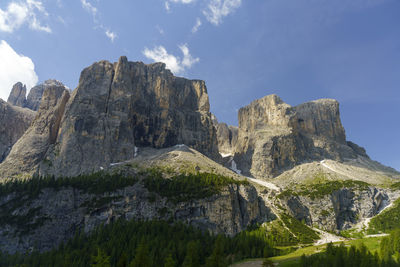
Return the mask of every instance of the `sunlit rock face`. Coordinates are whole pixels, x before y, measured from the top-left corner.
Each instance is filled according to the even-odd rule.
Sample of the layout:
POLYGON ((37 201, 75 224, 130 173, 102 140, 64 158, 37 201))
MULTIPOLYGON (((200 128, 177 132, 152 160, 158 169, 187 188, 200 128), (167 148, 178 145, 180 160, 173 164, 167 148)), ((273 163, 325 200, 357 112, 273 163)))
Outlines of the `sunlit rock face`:
POLYGON ((341 160, 351 158, 355 158, 359 155, 367 157, 364 150, 351 142, 347 143, 344 129, 340 121, 339 104, 335 99, 322 99, 309 102, 293 107, 285 103, 277 95, 268 95, 239 110, 239 123, 238 140, 236 146, 234 159, 240 169, 244 174, 262 178, 275 177, 284 171, 304 162, 325 159, 341 160))

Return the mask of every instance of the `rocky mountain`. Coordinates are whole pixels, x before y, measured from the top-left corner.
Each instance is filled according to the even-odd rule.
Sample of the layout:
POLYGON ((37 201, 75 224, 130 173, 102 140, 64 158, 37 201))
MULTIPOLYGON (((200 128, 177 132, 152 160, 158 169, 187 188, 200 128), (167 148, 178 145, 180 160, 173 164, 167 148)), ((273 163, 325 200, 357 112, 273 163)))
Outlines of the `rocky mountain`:
POLYGON ((55 86, 60 87, 66 87, 62 83, 53 79, 49 79, 38 85, 33 87, 29 92, 28 96, 26 96, 26 86, 21 83, 22 82, 17 82, 13 87, 8 98, 7 102, 12 105, 30 109, 36 111, 39 109, 42 97, 46 88, 55 86))
POLYGON ((219 122, 210 112, 209 99, 204 81, 175 77, 163 63, 145 64, 141 62, 129 62, 126 57, 121 57, 118 62, 99 61, 82 71, 78 87, 72 92, 59 82, 52 80, 33 88, 25 101, 26 88, 20 83, 14 86, 7 103, 0 100, 0 249, 9 252, 38 250, 45 251, 70 238, 78 231, 89 232, 102 224, 108 224, 120 218, 131 220, 165 220, 180 221, 214 233, 236 234, 257 223, 282 240, 307 240, 299 230, 314 234, 307 242, 314 242, 324 230, 337 232, 367 224, 369 219, 388 207, 400 196, 400 191, 395 186, 400 176, 398 172, 370 159, 363 148, 347 140, 340 118, 339 103, 331 99, 320 99, 292 107, 275 95, 270 95, 254 101, 239 110, 239 127, 231 126, 219 122))
POLYGON ((33 122, 20 139, 16 142, 8 156, 0 166, 0 172, 3 177, 14 177, 19 176, 30 177, 36 173, 36 169, 38 165, 43 159, 50 145, 55 143, 64 110, 69 97, 69 91, 64 86, 53 85, 45 88, 39 109, 33 122))
POLYGON ((157 148, 162 148, 180 144, 185 144, 215 159, 219 158, 216 134, 211 119, 207 90, 204 82, 176 77, 161 63, 146 65, 140 62, 128 62, 126 57, 122 57, 115 63, 100 61, 82 71, 78 87, 72 95, 70 100, 64 105, 67 94, 51 93, 59 85, 49 86, 44 91, 53 96, 63 96, 61 106, 56 100, 50 102, 55 105, 41 105, 34 123, 11 152, 7 161, 0 165, 0 171, 3 177, 36 173, 42 175, 73 176, 106 168, 111 164, 134 158, 137 147, 151 146, 157 148), (53 120, 61 124, 48 124, 49 117, 53 120), (37 133, 46 138, 37 138, 37 133), (31 151, 28 156, 27 151, 31 151), (56 108, 57 112, 52 111, 56 108))
POLYGON ((56 80, 52 79, 49 80, 47 80, 31 89, 27 97, 26 104, 25 108, 26 107, 33 110, 37 111, 39 109, 42 97, 46 89, 46 88, 59 87, 65 87, 62 83, 56 80))
POLYGON ((229 126, 225 123, 219 123, 217 119, 214 115, 212 115, 213 121, 214 126, 216 129, 218 144, 218 149, 220 154, 224 157, 226 157, 234 154, 236 146, 238 135, 238 127, 233 126, 229 125, 229 126))
MULTIPOLYGON (((4 160, 9 153, 12 147, 20 138, 28 128, 33 120, 35 116, 35 112, 15 106, 9 104, 0 99, 0 163, 4 160)), ((24 88, 20 87, 22 89, 24 88)))
POLYGON ((261 178, 268 178, 275 177, 285 171, 305 162, 319 161, 325 159, 332 159, 338 161, 342 161, 346 159, 354 159, 360 156, 367 157, 364 149, 346 140, 345 132, 340 120, 339 104, 336 100, 328 99, 322 99, 306 103, 293 107, 285 103, 277 95, 270 95, 253 102, 249 105, 239 110, 239 123, 238 138, 234 158, 238 168, 246 175, 261 178))
POLYGON ((20 107, 25 107, 26 105, 26 86, 24 85, 20 82, 17 82, 13 87, 8 98, 7 102, 11 104, 12 105, 20 107))

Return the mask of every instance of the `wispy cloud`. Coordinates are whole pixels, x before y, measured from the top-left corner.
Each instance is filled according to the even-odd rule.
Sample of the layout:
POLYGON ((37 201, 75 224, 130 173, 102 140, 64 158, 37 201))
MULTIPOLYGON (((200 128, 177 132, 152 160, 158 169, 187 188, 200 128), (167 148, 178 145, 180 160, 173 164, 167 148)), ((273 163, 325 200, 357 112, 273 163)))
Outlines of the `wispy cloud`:
POLYGON ((14 1, 10 2, 5 10, 0 9, 0 31, 12 33, 15 30, 19 29, 22 25, 27 24, 32 30, 43 31, 51 34, 51 28, 47 25, 42 25, 39 20, 37 16, 47 17, 48 15, 41 1, 27 0, 23 2, 18 2, 14 1))
POLYGON ((91 13, 94 19, 95 19, 98 11, 98 9, 89 2, 86 0, 81 0, 82 7, 90 13, 91 13))
POLYGON ((116 33, 109 30, 106 30, 105 35, 106 33, 106 36, 112 41, 110 42, 114 42, 114 39, 117 38, 117 34, 116 33))
POLYGON ((191 31, 193 32, 191 33, 196 33, 201 25, 202 25, 202 23, 199 17, 198 19, 197 17, 196 22, 191 31))
POLYGON ((219 25, 222 21, 222 19, 230 14, 236 10, 241 4, 241 0, 210 0, 210 1, 207 6, 207 7, 203 12, 204 15, 209 22, 215 25, 219 25))
POLYGON ((26 85, 28 89, 34 86, 38 81, 38 77, 34 69, 34 64, 30 58, 23 55, 17 53, 6 41, 2 40, 0 44, 0 96, 3 100, 7 100, 9 92, 14 84, 19 81, 26 85))
POLYGON ((168 11, 170 11, 170 3, 174 3, 189 4, 195 2, 195 0, 167 0, 169 1, 165 1, 164 6, 165 4, 165 9, 168 11))
POLYGON ((167 0, 164 4, 166 10, 169 11, 170 11, 170 5, 168 1, 167 0))
POLYGON ((200 59, 198 58, 193 58, 190 53, 188 48, 187 44, 182 44, 184 45, 180 45, 179 47, 184 56, 181 62, 182 65, 184 69, 188 69, 192 67, 192 65, 198 62, 199 62, 200 59))
POLYGON ((179 48, 183 55, 182 59, 179 57, 169 54, 166 49, 162 46, 158 46, 151 49, 145 48, 143 53, 147 58, 151 59, 155 62, 162 62, 166 64, 167 68, 171 70, 174 74, 178 74, 183 72, 187 69, 191 68, 193 64, 199 62, 200 58, 193 58, 189 51, 187 44, 179 45, 179 48))
POLYGON ((110 30, 109 27, 104 26, 99 20, 99 12, 97 7, 87 0, 81 0, 82 7, 90 14, 92 15, 94 24, 95 24, 97 28, 103 30, 107 38, 109 38, 112 43, 114 42, 114 40, 119 36, 115 32, 110 30))
POLYGON ((170 0, 170 2, 179 3, 185 4, 189 4, 195 1, 193 0, 170 0))
POLYGON ((164 35, 165 32, 164 31, 159 25, 156 25, 156 29, 158 30, 161 35, 164 35))

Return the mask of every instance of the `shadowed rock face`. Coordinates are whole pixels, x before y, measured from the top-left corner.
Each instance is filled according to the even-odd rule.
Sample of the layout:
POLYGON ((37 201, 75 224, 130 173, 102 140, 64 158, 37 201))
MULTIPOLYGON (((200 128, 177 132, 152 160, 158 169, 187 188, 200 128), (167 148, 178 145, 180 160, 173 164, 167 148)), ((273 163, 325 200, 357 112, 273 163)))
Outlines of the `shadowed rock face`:
POLYGON ((352 143, 347 143, 344 129, 340 120, 339 105, 336 100, 328 99, 322 99, 306 103, 293 107, 285 103, 277 95, 270 95, 253 102, 249 105, 239 110, 239 132, 234 159, 240 169, 244 174, 259 177, 273 177, 303 162, 326 159, 341 160, 351 158, 355 158, 359 155, 367 157, 363 149, 352 143))
POLYGON ((46 88, 55 87, 66 87, 62 83, 54 79, 50 79, 32 88, 29 92, 28 96, 26 98, 26 86, 19 82, 14 85, 11 91, 7 101, 9 103, 12 105, 30 109, 36 111, 39 109, 42 97, 46 88))
POLYGON ((31 124, 35 116, 35 112, 30 110, 10 105, 11 104, 7 103, 0 99, 0 162, 2 162, 8 154, 15 143, 21 137, 31 124))
POLYGON ((46 80, 46 81, 32 88, 28 94, 25 107, 26 107, 35 111, 39 109, 42 97, 46 88, 51 87, 64 87, 64 85, 60 82, 56 80, 46 80))
POLYGON ((20 82, 17 82, 13 87, 8 98, 7 102, 14 106, 25 107, 26 101, 26 86, 24 85, 20 82))
POLYGON ((133 158, 135 154, 135 147, 149 146, 157 148, 167 147, 183 143, 205 154, 214 158, 218 156, 216 138, 209 110, 209 101, 204 81, 182 79, 175 76, 161 63, 146 65, 140 62, 128 62, 126 57, 121 57, 119 62, 113 64, 106 61, 98 62, 83 70, 78 87, 75 91, 65 113, 55 147, 47 155, 53 166, 46 167, 42 164, 40 173, 50 173, 57 176, 64 175, 76 175, 82 173, 96 171, 102 168, 107 168, 111 163, 124 161, 133 158))
POLYGON ((37 168, 37 164, 42 160, 50 145, 54 143, 56 139, 61 119, 67 102, 69 98, 69 91, 63 86, 58 86, 54 85, 53 87, 46 87, 42 99, 40 107, 32 124, 26 131, 22 137, 16 142, 7 158, 5 160, 0 166, 0 172, 3 177, 9 177, 18 176, 22 174, 31 175, 35 173, 37 168))
POLYGON ((36 173, 42 175, 53 174, 57 176, 72 176, 95 171, 109 167, 111 163, 124 161, 133 158, 137 147, 151 146, 157 148, 162 148, 180 144, 185 144, 215 159, 219 158, 215 130, 212 124, 207 91, 203 81, 175 77, 162 63, 146 65, 140 62, 128 62, 126 57, 121 57, 119 62, 113 64, 103 60, 83 70, 80 79, 79 85, 68 102, 69 92, 66 88, 55 83, 51 86, 46 86, 38 114, 33 125, 13 149, 7 161, 0 168, 0 173, 6 176, 15 176, 22 173, 36 173))
POLYGON ((224 157, 229 156, 234 154, 235 149, 237 141, 238 133, 238 127, 234 126, 229 126, 225 123, 219 123, 216 117, 212 114, 212 118, 214 126, 216 130, 218 145, 218 149, 220 154, 224 157))

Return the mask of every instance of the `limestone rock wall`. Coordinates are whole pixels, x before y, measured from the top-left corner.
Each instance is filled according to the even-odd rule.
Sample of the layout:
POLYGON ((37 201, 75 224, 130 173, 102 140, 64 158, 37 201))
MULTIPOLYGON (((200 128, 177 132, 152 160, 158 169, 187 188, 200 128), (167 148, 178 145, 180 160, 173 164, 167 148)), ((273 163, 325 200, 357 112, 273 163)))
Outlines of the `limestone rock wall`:
POLYGON ((26 103, 26 86, 24 85, 20 82, 17 82, 13 87, 8 98, 7 102, 14 106, 25 107, 26 103))
POLYGON ((224 157, 226 157, 234 154, 235 149, 238 137, 238 127, 233 126, 229 125, 229 126, 225 123, 219 123, 216 117, 212 114, 212 119, 216 132, 218 144, 218 150, 220 154, 224 157))
POLYGON ((238 139, 235 151, 234 159, 243 174, 263 178, 275 177, 284 171, 304 162, 328 159, 340 160, 355 158, 359 156, 367 156, 364 150, 352 143, 347 143, 344 129, 340 120, 339 105, 336 100, 328 99, 322 99, 306 103, 293 107, 285 103, 277 95, 269 95, 253 102, 239 110, 239 124, 238 139))
POLYGON ((172 218, 211 232, 232 235, 244 230, 251 224, 274 220, 275 216, 258 195, 254 187, 250 186, 238 186, 234 185, 226 187, 221 193, 205 199, 191 201, 174 204, 157 195, 154 201, 149 201, 150 193, 139 182, 135 185, 113 192, 95 195, 86 193, 71 187, 66 187, 55 190, 51 188, 43 189, 39 195, 33 199, 26 196, 19 196, 15 194, 0 196, 0 211, 8 213, 2 210, 16 199, 24 204, 7 216, 30 217, 28 221, 30 230, 21 235, 25 225, 8 224, 4 221, 0 227, 0 249, 5 252, 13 253, 30 251, 34 248, 40 251, 47 251, 51 249, 73 237, 76 232, 80 230, 87 232, 91 231, 101 224, 107 224, 120 218, 142 220, 158 219, 165 220, 172 218), (98 206, 91 204, 100 199, 108 199, 109 201, 98 206))
POLYGON ((0 99, 0 163, 4 160, 9 153, 12 147, 24 133, 28 129, 35 117, 35 112, 12 105, 0 99))
POLYGON ((207 91, 203 81, 185 79, 176 77, 161 63, 146 65, 140 62, 128 62, 126 57, 121 57, 119 61, 113 64, 106 61, 96 63, 82 71, 79 84, 67 106, 66 110, 55 145, 47 152, 47 159, 53 163, 48 167, 41 165, 40 174, 53 174, 57 176, 71 176, 95 171, 109 167, 111 163, 119 162, 134 158, 136 147, 149 146, 157 148, 162 148, 180 144, 185 144, 213 158, 218 157, 217 143, 215 130, 212 124, 207 91))
POLYGON ((318 228, 330 231, 345 230, 351 228, 364 219, 373 217, 381 211, 391 202, 395 200, 390 198, 391 193, 386 190, 372 187, 363 190, 348 188, 343 188, 321 198, 312 198, 305 196, 292 196, 283 198, 279 202, 291 215, 299 220, 304 222, 311 226, 317 226, 318 228))
POLYGON ((32 88, 31 89, 27 97, 26 103, 25 107, 36 111, 40 108, 41 100, 46 89, 46 88, 51 87, 65 87, 62 83, 56 80, 52 79, 50 79, 32 88))
POLYGON ((10 177, 14 177, 23 175, 29 177, 36 173, 38 164, 43 160, 45 155, 51 144, 55 142, 66 104, 69 98, 69 91, 63 86, 54 86, 52 87, 46 87, 40 107, 32 124, 15 144, 12 148, 10 153, 3 163, 0 166, 0 172, 3 178, 10 177))

